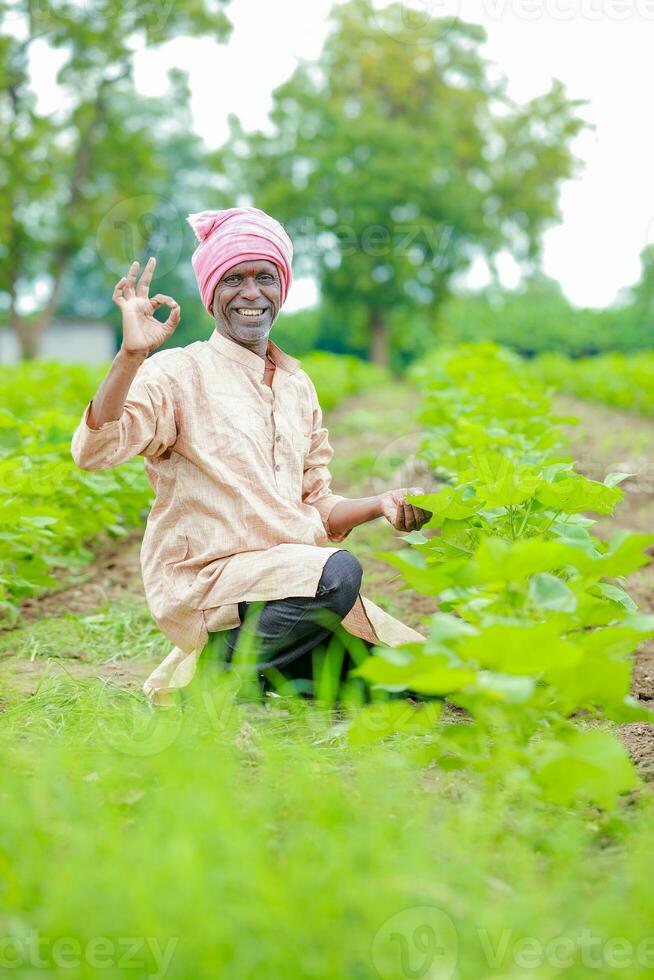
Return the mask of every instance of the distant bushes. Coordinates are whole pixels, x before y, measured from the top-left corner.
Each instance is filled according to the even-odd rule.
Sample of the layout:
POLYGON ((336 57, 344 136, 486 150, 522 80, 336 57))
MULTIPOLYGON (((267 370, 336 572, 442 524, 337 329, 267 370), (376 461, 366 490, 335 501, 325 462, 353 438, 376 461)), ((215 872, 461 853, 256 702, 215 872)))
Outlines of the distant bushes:
POLYGON ((654 414, 654 351, 632 356, 615 353, 580 359, 575 361, 558 354, 547 354, 536 359, 531 366, 531 371, 535 377, 558 390, 585 399, 601 402, 631 411, 647 414, 654 414))
POLYGON ((646 303, 635 301, 628 305, 601 310, 575 307, 570 304, 557 283, 539 274, 515 291, 490 288, 477 294, 452 298, 439 314, 436 330, 437 341, 447 343, 490 341, 509 347, 528 357, 550 352, 579 357, 614 351, 629 353, 654 348, 654 321, 646 303))
POLYGON ((88 473, 77 468, 70 454, 70 439, 83 411, 105 372, 81 366, 38 361, 0 369, 0 472, 3 491, 0 513, 0 621, 13 618, 20 598, 58 585, 56 568, 77 569, 93 558, 85 544, 104 530, 115 536, 125 534, 126 528, 139 524, 152 495, 142 465, 133 460, 109 473, 88 473))
POLYGON ((314 351, 301 358, 302 367, 311 378, 316 388, 321 407, 326 411, 334 407, 345 398, 388 380, 389 374, 384 368, 361 360, 354 355, 334 354, 322 351, 314 351))

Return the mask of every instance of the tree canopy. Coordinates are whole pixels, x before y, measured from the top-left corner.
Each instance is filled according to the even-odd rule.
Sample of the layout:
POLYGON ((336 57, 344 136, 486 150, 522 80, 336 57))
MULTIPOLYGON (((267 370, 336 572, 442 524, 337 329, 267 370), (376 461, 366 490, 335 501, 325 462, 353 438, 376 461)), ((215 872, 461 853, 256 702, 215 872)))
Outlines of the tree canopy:
POLYGON ((229 0, 193 0, 178 5, 169 0, 95 0, 91 3, 68 1, 0 0, 0 122, 7 137, 0 150, 0 298, 2 315, 19 335, 25 356, 36 355, 40 334, 56 309, 73 263, 95 249, 95 263, 107 267, 112 277, 158 231, 160 248, 171 247, 183 231, 170 225, 176 210, 167 195, 176 161, 165 152, 175 146, 194 169, 202 158, 204 176, 209 173, 199 139, 190 133, 190 120, 182 117, 186 97, 180 77, 174 78, 167 116, 156 108, 162 104, 137 98, 132 81, 134 52, 139 45, 158 45, 180 33, 226 39, 231 29, 224 10, 229 0), (66 53, 56 78, 62 94, 61 106, 50 117, 39 110, 30 75, 29 58, 37 42, 66 53), (25 316, 23 298, 34 294, 35 284, 44 285, 44 300, 36 316, 25 316))
POLYGON ((230 117, 231 137, 217 157, 236 195, 246 191, 250 200, 283 220, 296 244, 297 270, 318 276, 326 315, 339 318, 354 347, 365 345, 375 361, 387 361, 391 349, 406 343, 406 318, 428 314, 431 322, 449 294, 453 280, 481 254, 490 262, 505 248, 527 265, 538 262, 542 230, 559 219, 558 184, 575 173, 576 164, 569 143, 585 125, 557 80, 548 92, 524 105, 515 105, 479 51, 486 33, 476 25, 441 19, 426 20, 419 33, 406 23, 400 3, 377 11, 370 0, 352 0, 334 8, 332 30, 316 63, 303 62, 288 81, 275 91, 270 132, 245 133, 236 117, 230 117))

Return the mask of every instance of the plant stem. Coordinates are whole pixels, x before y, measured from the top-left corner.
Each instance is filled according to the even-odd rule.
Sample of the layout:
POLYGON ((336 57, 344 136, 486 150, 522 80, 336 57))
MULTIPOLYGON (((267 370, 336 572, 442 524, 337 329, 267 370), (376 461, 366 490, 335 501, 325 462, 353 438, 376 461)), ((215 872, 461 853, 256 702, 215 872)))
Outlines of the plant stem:
POLYGON ((560 509, 553 517, 546 527, 543 529, 542 534, 546 534, 562 512, 560 509))
POLYGON ((531 498, 528 504, 525 515, 518 534, 519 538, 523 535, 528 519, 530 515, 533 502, 533 498, 531 498))

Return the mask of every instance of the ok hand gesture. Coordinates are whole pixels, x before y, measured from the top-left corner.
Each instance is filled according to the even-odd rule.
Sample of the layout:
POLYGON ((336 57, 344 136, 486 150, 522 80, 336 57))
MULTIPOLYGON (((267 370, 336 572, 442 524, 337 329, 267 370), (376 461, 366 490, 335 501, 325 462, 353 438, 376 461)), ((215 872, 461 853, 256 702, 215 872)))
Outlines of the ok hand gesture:
POLYGON ((150 257, 137 284, 136 282, 139 266, 138 260, 133 262, 126 277, 121 278, 114 290, 112 299, 122 312, 123 346, 125 351, 131 354, 148 354, 160 347, 173 333, 181 320, 181 309, 172 297, 161 294, 149 297, 149 289, 157 259, 150 257), (165 323, 155 319, 154 313, 162 304, 172 309, 165 323))

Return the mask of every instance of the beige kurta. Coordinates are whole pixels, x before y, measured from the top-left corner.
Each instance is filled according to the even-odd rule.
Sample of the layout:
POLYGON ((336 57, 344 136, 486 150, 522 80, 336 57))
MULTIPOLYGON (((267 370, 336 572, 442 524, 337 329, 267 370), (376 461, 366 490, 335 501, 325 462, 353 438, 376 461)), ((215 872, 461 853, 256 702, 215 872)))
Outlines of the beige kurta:
MULTIPOLYGON (((157 624, 176 647, 144 683, 145 693, 162 702, 171 689, 189 684, 209 634, 239 626, 238 602, 315 595, 325 562, 339 548, 325 546, 348 537, 331 533, 328 513, 344 497, 331 491, 329 463, 333 455, 314 386, 298 361, 269 340, 268 351, 276 365, 271 386, 264 384, 264 362, 260 356, 215 331, 209 340, 155 353, 142 364, 132 384, 121 418, 91 430, 87 422, 90 402, 72 438, 71 453, 77 465, 88 470, 110 469, 140 453, 156 498, 149 515, 141 549, 141 567, 146 598, 157 624)), ((424 638, 360 594, 342 624, 352 635, 391 646, 424 638)))

